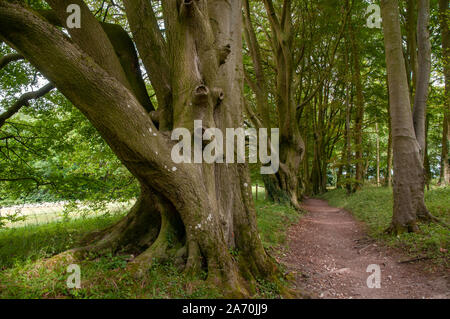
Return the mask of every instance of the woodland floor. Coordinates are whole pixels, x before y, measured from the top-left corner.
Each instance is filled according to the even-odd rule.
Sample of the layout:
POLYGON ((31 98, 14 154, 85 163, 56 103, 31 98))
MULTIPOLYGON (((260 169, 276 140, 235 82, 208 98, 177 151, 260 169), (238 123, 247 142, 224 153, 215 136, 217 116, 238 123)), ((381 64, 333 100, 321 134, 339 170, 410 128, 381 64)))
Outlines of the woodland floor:
POLYGON ((450 274, 443 269, 433 272, 425 271, 428 260, 405 261, 409 260, 407 256, 395 249, 386 246, 368 236, 364 224, 355 220, 351 214, 343 209, 331 207, 324 200, 308 199, 301 205, 308 213, 296 224, 289 229, 287 237, 288 246, 280 255, 279 261, 286 265, 289 271, 296 274, 296 286, 312 293, 321 298, 331 298, 335 299, 352 298, 440 298, 450 299, 450 274), (366 282, 371 273, 365 272, 369 264, 381 265, 381 288, 368 288, 366 282))

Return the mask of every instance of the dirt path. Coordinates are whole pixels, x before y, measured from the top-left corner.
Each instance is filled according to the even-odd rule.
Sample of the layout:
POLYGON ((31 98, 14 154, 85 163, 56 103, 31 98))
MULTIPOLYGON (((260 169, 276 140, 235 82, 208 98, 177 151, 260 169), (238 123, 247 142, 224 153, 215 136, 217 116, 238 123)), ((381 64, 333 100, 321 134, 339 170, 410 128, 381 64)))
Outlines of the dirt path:
POLYGON ((391 249, 381 246, 374 241, 367 237, 362 224, 358 222, 346 211, 328 206, 325 201, 310 199, 304 202, 303 206, 309 213, 297 224, 290 228, 288 235, 288 249, 279 260, 286 265, 290 271, 297 273, 297 285, 307 291, 311 291, 321 298, 450 298, 450 278, 448 273, 433 274, 423 271, 426 262, 398 263, 404 257, 391 249), (367 267, 372 264, 379 265, 381 272, 381 288, 368 288, 367 279, 372 273, 366 272, 367 267))

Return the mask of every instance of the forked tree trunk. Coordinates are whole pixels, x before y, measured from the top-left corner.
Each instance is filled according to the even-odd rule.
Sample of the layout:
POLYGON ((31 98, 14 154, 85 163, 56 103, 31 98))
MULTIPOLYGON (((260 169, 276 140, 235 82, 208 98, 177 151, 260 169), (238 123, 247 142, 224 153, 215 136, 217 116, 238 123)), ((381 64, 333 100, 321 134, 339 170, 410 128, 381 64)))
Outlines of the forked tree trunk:
POLYGON ((351 22, 349 25, 351 38, 353 62, 354 67, 353 74, 353 84, 355 88, 356 97, 355 128, 354 138, 355 158, 355 182, 354 189, 359 190, 363 184, 363 172, 364 168, 363 149, 363 132, 364 110, 364 98, 361 80, 361 69, 360 46, 351 22))
POLYGON ((391 133, 389 133, 388 143, 387 158, 386 178, 386 184, 388 187, 392 187, 392 164, 393 166, 392 138, 391 133))
MULTIPOLYGON (((294 70, 292 32, 292 18, 291 13, 292 1, 288 0, 283 3, 282 15, 279 20, 274 6, 271 0, 266 0, 264 3, 271 27, 271 42, 276 68, 276 84, 275 93, 278 118, 278 125, 280 129, 280 169, 275 175, 262 177, 270 199, 277 201, 288 200, 295 208, 300 209, 299 200, 299 188, 300 184, 299 174, 305 150, 304 142, 301 136, 297 118, 297 112, 293 97, 293 74, 294 70)), ((246 25, 246 36, 255 70, 256 81, 253 85, 248 81, 256 96, 261 125, 270 125, 268 102, 268 93, 262 68, 260 49, 250 19, 250 10, 249 1, 245 2, 244 18, 246 25)))
POLYGON ((380 144, 379 127, 377 122, 375 123, 376 141, 376 177, 377 187, 380 187, 380 144))
MULTIPOLYGON (((450 185, 450 166, 449 151, 450 131, 449 110, 444 110, 445 114, 443 119, 442 140, 441 162, 440 181, 439 179, 441 185, 450 185)), ((450 93, 450 90, 446 89, 448 90, 447 97, 450 93)), ((449 105, 448 103, 447 101, 447 105, 449 105)))
MULTIPOLYGON (((345 141, 346 153, 346 189, 348 194, 352 193, 353 190, 352 185, 352 169, 351 160, 352 156, 351 133, 351 100, 350 102, 351 96, 351 84, 346 82, 345 89, 346 93, 345 102, 346 111, 345 128, 345 135, 346 143, 345 141)), ((348 51, 345 54, 345 61, 348 62, 348 51)))
MULTIPOLYGON (((116 225, 94 236, 95 240, 78 252, 128 249, 140 253, 129 266, 137 275, 148 269, 154 260, 172 259, 183 265, 185 271, 196 272, 202 270, 208 271, 208 280, 224 288, 225 295, 240 297, 254 293, 255 277, 276 280, 277 268, 263 248, 258 233, 248 170, 245 164, 174 164, 170 156, 174 143, 170 139, 170 129, 184 127, 193 130, 193 121, 202 119, 204 128, 233 128, 242 126, 242 100, 243 78, 241 48, 241 0, 194 1, 162 1, 167 37, 162 39, 149 1, 124 1, 127 14, 134 37, 158 98, 158 111, 150 114, 138 100, 136 91, 118 66, 114 51, 109 48, 107 36, 98 28, 81 29, 86 37, 78 41, 77 31, 69 29, 74 44, 59 30, 34 12, 19 5, 0 0, 0 35, 48 78, 89 119, 122 162, 141 184, 141 194, 130 214, 116 225), (231 250, 238 253, 237 258, 231 254, 231 250), (100 58, 106 54, 107 60, 100 58)), ((74 1, 49 1, 63 22, 65 13, 60 9, 74 1)), ((288 162, 291 155, 289 147, 282 156, 288 162)), ((97 22, 83 16, 93 27, 97 22)), ((292 183, 291 178, 286 178, 284 183, 292 183)))
MULTIPOLYGON (((246 74, 245 78, 246 82, 250 87, 254 93, 256 98, 256 113, 248 107, 246 109, 252 122, 257 129, 262 128, 267 128, 269 136, 270 137, 271 120, 270 116, 269 97, 269 90, 268 90, 266 77, 264 73, 261 51, 256 35, 251 18, 251 9, 249 0, 244 0, 244 35, 248 46, 254 69, 255 79, 251 79, 249 74, 246 74)), ((262 179, 265 185, 266 197, 269 200, 275 202, 281 202, 287 199, 286 195, 282 189, 276 174, 272 174, 268 175, 262 175, 262 179)), ((270 147, 268 143, 268 152, 270 152, 270 147)))
POLYGON ((398 0, 381 0, 387 69, 389 88, 390 110, 392 130, 394 173, 394 202, 392 228, 393 232, 417 231, 417 217, 429 214, 425 206, 423 183, 424 174, 420 151, 420 147, 415 135, 412 117, 411 106, 402 47, 402 43, 399 16, 398 0))

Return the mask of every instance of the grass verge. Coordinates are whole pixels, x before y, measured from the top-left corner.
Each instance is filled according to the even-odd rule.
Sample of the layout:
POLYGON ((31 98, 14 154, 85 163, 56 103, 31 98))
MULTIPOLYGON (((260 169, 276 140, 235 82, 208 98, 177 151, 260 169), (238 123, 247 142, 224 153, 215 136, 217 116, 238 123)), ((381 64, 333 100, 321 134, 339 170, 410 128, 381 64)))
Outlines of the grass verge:
MULTIPOLYGON (((393 247, 400 248, 412 256, 422 256, 432 259, 434 263, 445 267, 449 267, 450 231, 446 228, 434 223, 419 225, 421 233, 417 234, 411 233, 405 233, 397 236, 386 234, 385 231, 391 223, 393 207, 392 188, 365 187, 360 191, 351 195, 347 195, 345 190, 340 189, 329 191, 320 197, 324 199, 332 206, 343 208, 349 211, 359 220, 364 222, 368 227, 369 235, 382 241, 393 247)), ((435 188, 426 192, 425 197, 427 207, 433 215, 450 224, 450 187, 445 188, 435 188)))

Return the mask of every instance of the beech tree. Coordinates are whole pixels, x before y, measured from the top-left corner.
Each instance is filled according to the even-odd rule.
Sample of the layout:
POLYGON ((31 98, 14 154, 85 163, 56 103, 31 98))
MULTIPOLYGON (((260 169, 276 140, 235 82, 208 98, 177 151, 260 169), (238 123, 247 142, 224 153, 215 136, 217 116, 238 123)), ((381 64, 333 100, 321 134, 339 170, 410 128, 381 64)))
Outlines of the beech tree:
MULTIPOLYGON (((295 66, 293 45, 294 41, 292 14, 292 1, 288 0, 283 1, 281 14, 278 14, 272 0, 264 0, 264 6, 270 26, 271 36, 270 44, 276 67, 276 86, 275 93, 277 114, 279 119, 280 135, 280 169, 276 176, 265 178, 265 184, 270 197, 277 201, 285 195, 296 208, 300 208, 298 199, 299 175, 300 165, 305 153, 304 142, 300 133, 294 101, 294 91, 293 82, 295 66)), ((256 81, 251 85, 257 96, 257 108, 260 113, 262 125, 270 123, 268 118, 267 99, 267 90, 264 83, 259 46, 257 42, 250 15, 250 6, 247 0, 245 6, 245 34, 255 68, 256 81)), ((248 75, 247 82, 252 83, 248 75)))
POLYGON ((429 0, 418 0, 418 23, 417 27, 418 31, 417 35, 418 57, 418 63, 419 65, 417 74, 416 87, 414 98, 413 113, 413 119, 416 137, 421 148, 422 162, 424 162, 426 145, 426 114, 431 68, 431 46, 429 33, 430 5, 429 0))
POLYGON ((449 150, 450 129, 449 131, 450 122, 449 118, 450 114, 450 36, 449 23, 450 19, 449 0, 439 0, 441 28, 442 42, 442 56, 444 68, 445 89, 444 110, 444 117, 442 127, 442 144, 441 159, 440 182, 443 184, 450 184, 450 173, 449 150))
MULTIPOLYGON (((319 95, 327 95, 322 92, 334 65, 336 53, 344 33, 350 10, 339 6, 342 15, 333 16, 332 22, 320 20, 320 14, 326 15, 336 10, 336 3, 324 8, 316 4, 310 4, 306 1, 297 1, 285 0, 278 3, 271 0, 264 0, 261 5, 246 0, 244 7, 244 33, 253 68, 253 74, 247 71, 245 75, 246 82, 254 93, 256 98, 256 106, 254 110, 248 105, 246 109, 254 126, 271 125, 269 101, 269 92, 274 98, 276 118, 275 122, 280 129, 280 169, 277 174, 263 177, 266 189, 270 199, 277 201, 286 197, 294 207, 299 208, 299 198, 305 191, 305 184, 310 183, 301 174, 302 163, 306 154, 306 145, 301 130, 302 120, 306 107, 318 101, 312 101, 319 95), (251 10, 257 7, 260 18, 268 21, 268 31, 264 31, 266 45, 264 48, 256 35, 255 28, 256 22, 252 20, 251 10), (264 74, 264 65, 273 63, 274 74, 264 74), (262 48, 271 53, 263 58, 261 52, 262 48), (273 83, 274 87, 271 91, 266 83, 273 83), (329 24, 333 23, 334 30, 330 33, 329 24)), ((316 135, 318 147, 316 151, 315 175, 322 185, 326 183, 326 161, 320 162, 321 155, 326 156, 326 137, 316 135)), ((322 120, 328 119, 325 115, 322 120)), ((323 105, 319 106, 324 110, 323 105)))
MULTIPOLYGON (((98 253, 123 249, 140 253, 128 267, 137 275, 148 269, 153 261, 174 258, 182 262, 185 272, 207 271, 209 280, 223 287, 227 295, 240 297, 252 294, 256 277, 276 281, 278 271, 274 262, 265 251, 258 235, 248 169, 245 164, 174 164, 171 158, 171 130, 179 127, 188 128, 192 133, 194 120, 203 120, 203 128, 227 128, 242 127, 243 96, 242 41, 242 13, 240 0, 185 0, 161 1, 163 15, 164 31, 158 21, 150 1, 140 0, 123 0, 124 6, 133 39, 118 25, 100 23, 82 0, 47 0, 52 9, 36 12, 22 1, 0 0, 0 39, 13 48, 36 68, 69 100, 89 119, 116 155, 139 182, 141 191, 136 203, 127 216, 115 225, 92 236, 86 246, 73 251, 74 256, 83 257, 87 252, 98 253), (81 28, 66 28, 67 8, 71 3, 81 7, 81 28), (157 105, 153 105, 146 91, 139 65, 138 52, 156 94, 157 105)), ((278 20, 272 15, 271 22, 281 45, 284 38, 283 28, 288 28, 287 19, 278 20)), ((292 137, 292 148, 287 147, 285 152, 295 152, 291 160, 297 163, 301 154, 298 150, 300 138, 296 132, 292 137)), ((289 90, 280 99, 287 110, 292 109, 289 90)), ((286 183, 293 183, 293 191, 297 184, 287 178, 286 183)), ((292 133, 290 128, 284 134, 292 133)), ((280 59, 285 60, 280 51, 280 59)))
POLYGON ((416 137, 411 108, 410 97, 403 53, 399 15, 398 0, 381 0, 387 70, 388 78, 391 123, 393 150, 394 180, 393 188, 394 200, 393 216, 391 230, 396 233, 407 231, 413 232, 419 230, 416 223, 419 218, 428 219, 432 217, 425 206, 424 197, 424 189, 423 185, 424 177, 423 163, 420 145, 416 137))

